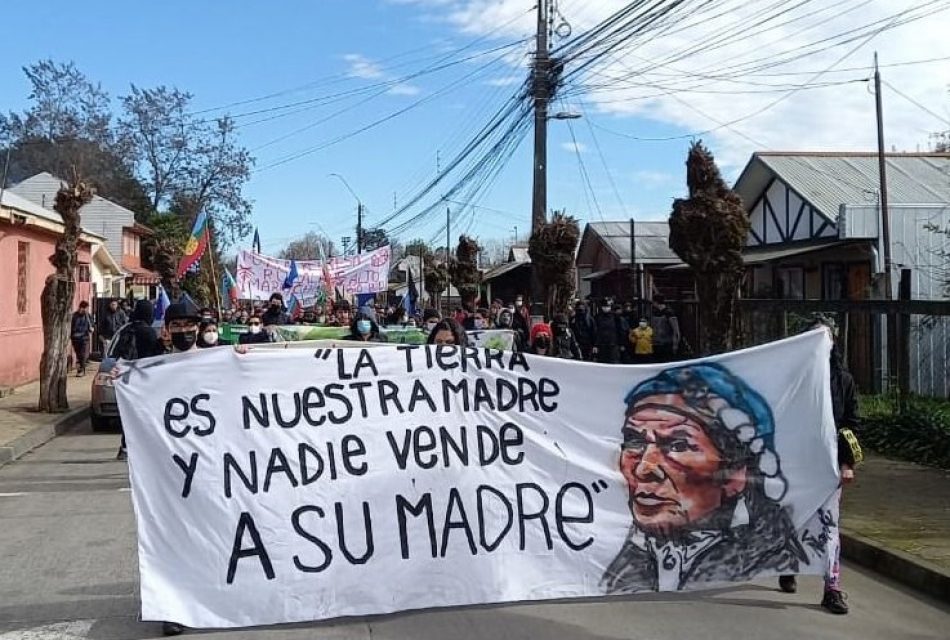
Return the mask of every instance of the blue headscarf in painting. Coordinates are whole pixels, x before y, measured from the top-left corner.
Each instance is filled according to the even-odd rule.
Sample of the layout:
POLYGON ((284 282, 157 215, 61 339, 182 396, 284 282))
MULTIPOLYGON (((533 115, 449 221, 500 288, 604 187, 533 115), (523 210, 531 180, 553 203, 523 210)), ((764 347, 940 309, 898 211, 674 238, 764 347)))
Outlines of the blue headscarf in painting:
POLYGON ((625 398, 629 413, 644 398, 666 395, 679 395, 683 397, 692 414, 704 427, 714 441, 718 442, 727 437, 756 458, 757 466, 762 475, 762 487, 766 497, 777 501, 783 497, 787 489, 774 448, 774 418, 770 407, 761 395, 723 366, 715 363, 701 363, 668 369, 636 386, 625 398))

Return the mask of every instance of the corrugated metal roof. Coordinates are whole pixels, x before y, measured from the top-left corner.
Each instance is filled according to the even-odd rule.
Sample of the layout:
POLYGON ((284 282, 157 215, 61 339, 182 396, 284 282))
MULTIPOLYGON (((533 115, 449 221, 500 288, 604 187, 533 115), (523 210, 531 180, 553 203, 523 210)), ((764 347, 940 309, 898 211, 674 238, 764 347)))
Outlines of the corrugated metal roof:
POLYGON ((491 269, 483 274, 482 281, 491 280, 520 267, 529 266, 530 263, 522 261, 515 261, 503 263, 491 269))
MULTIPOLYGON (((763 164, 829 218, 836 219, 841 204, 871 204, 877 202, 879 183, 878 156, 872 153, 758 153, 752 158, 763 164)), ((892 204, 942 204, 950 202, 950 154, 886 154, 887 186, 888 201, 892 204)))
MULTIPOLYGON (((669 247, 669 224, 665 221, 637 221, 634 225, 636 259, 637 263, 658 263, 671 264, 677 263, 681 261, 669 247)), ((615 255, 617 255, 621 263, 629 263, 631 259, 631 248, 630 237, 631 225, 629 221, 588 222, 589 229, 598 235, 615 255)))

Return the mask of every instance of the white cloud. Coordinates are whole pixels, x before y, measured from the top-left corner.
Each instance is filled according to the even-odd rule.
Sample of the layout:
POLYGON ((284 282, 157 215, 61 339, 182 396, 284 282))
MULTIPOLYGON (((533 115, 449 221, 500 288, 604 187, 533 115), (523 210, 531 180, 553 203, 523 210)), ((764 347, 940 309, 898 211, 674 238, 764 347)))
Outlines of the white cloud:
MULTIPOLYGON (((874 150, 875 144, 874 96, 867 89, 873 51, 880 51, 883 78, 937 114, 947 114, 946 82, 950 74, 950 39, 945 37, 948 12, 937 13, 867 38, 879 26, 891 23, 893 15, 912 8, 915 15, 932 9, 915 0, 872 2, 861 0, 815 0, 797 5, 773 20, 762 23, 763 5, 742 0, 729 0, 699 8, 681 22, 632 39, 590 68, 593 73, 584 75, 583 99, 594 122, 627 134, 636 129, 649 138, 651 121, 668 133, 671 125, 683 136, 672 143, 684 146, 689 134, 704 138, 728 174, 734 177, 754 150, 874 150), (942 58, 932 63, 894 66, 888 64, 942 58), (853 30, 852 36, 835 37, 853 30)), ((523 0, 410 0, 422 10, 435 14, 464 33, 506 38, 522 37, 533 30, 533 16, 523 0)), ((928 133, 947 128, 946 122, 928 114, 884 86, 885 137, 887 146, 909 151, 928 144, 928 133)), ((559 8, 572 25, 574 38, 629 3, 625 0, 564 0, 559 8)), ((647 149, 662 142, 639 141, 647 149)), ((570 73, 573 64, 568 60, 565 73, 570 73)), ((696 8, 687 2, 684 12, 696 8)))
POLYGON ((647 189, 653 189, 667 186, 673 184, 675 179, 673 175, 667 172, 651 170, 639 170, 634 172, 633 177, 634 182, 647 189))
POLYGON ((579 142, 564 142, 561 144, 561 148, 571 153, 585 153, 588 151, 588 147, 584 144, 579 142))
POLYGON ((385 76, 378 64, 361 54, 355 53, 343 55, 344 62, 345 60, 349 66, 348 72, 350 76, 365 79, 379 79, 385 76))
POLYGON ((387 92, 392 95, 409 96, 413 96, 419 94, 421 90, 417 87, 413 85, 405 83, 400 83, 392 86, 387 92))

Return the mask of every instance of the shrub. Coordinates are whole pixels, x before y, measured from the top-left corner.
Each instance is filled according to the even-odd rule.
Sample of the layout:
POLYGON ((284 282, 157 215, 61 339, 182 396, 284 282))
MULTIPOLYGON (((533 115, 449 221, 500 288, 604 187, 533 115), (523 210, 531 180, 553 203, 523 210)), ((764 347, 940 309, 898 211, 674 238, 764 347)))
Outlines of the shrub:
POLYGON ((884 455, 950 470, 950 403, 942 400, 923 398, 912 398, 904 412, 898 412, 896 399, 888 396, 866 396, 861 398, 862 428, 859 436, 863 445, 884 455))

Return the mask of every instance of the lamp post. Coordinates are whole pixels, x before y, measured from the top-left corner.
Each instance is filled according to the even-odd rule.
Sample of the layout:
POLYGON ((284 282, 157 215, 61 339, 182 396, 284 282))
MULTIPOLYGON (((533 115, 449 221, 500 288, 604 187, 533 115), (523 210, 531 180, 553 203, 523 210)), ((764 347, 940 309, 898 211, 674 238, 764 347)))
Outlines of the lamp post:
POLYGON ((328 177, 335 177, 339 179, 357 202, 357 216, 356 239, 356 243, 357 255, 361 254, 362 250, 363 237, 362 220, 363 206, 360 199, 353 190, 345 178, 340 173, 330 173, 328 177))

